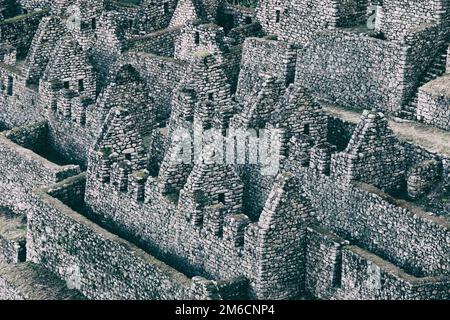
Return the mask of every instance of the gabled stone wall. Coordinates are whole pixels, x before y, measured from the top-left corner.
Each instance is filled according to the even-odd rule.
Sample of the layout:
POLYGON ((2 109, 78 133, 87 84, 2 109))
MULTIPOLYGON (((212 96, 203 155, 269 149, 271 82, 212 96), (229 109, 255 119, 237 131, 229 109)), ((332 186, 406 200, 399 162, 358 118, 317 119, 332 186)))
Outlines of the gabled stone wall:
POLYGON ((365 111, 362 116, 360 122, 356 128, 345 150, 332 156, 332 174, 337 176, 344 180, 355 180, 362 181, 388 191, 398 191, 402 189, 406 174, 405 151, 388 126, 387 121, 383 114, 365 111))
POLYGON ((239 101, 244 101, 247 94, 252 92, 254 87, 261 85, 265 77, 270 76, 275 76, 285 84, 292 83, 295 76, 295 66, 297 55, 296 47, 287 43, 270 39, 249 38, 244 41, 243 54, 236 96, 239 101))

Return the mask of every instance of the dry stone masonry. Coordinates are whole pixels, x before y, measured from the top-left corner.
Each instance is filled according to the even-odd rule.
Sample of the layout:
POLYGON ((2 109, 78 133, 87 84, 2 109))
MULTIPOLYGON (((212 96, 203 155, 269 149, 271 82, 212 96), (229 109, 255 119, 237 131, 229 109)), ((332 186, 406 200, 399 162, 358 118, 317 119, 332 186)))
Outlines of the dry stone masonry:
POLYGON ((176 299, 327 299, 450 300, 450 3, 446 0, 259 0, 255 8, 239 6, 228 0, 44 0, 0 1, 0 299, 176 299))

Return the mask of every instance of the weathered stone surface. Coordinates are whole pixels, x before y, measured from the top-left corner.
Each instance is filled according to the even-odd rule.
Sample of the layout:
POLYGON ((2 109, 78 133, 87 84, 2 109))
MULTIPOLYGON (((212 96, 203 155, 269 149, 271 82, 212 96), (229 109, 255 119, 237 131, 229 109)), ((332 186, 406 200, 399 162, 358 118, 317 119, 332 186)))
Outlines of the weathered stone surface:
POLYGON ((396 299, 449 299, 450 280, 450 201, 450 137, 449 71, 450 4, 444 0, 286 0, 260 0, 256 8, 245 8, 220 0, 170 0, 114 1, 18 0, 15 7, 0 0, 0 235, 0 298, 9 299, 396 299), (423 123, 411 123, 404 119, 416 119, 423 123))

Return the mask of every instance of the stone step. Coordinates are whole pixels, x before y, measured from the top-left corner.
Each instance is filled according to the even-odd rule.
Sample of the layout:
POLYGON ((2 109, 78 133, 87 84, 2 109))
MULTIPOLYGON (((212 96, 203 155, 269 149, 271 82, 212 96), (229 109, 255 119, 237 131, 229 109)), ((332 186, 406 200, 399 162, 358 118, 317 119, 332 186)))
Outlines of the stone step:
POLYGON ((445 70, 446 66, 446 61, 438 61, 440 62, 435 62, 430 69, 429 72, 441 72, 445 70))
POLYGON ((439 63, 442 64, 446 65, 445 64, 447 60, 447 54, 443 54, 439 59, 439 63))
POLYGON ((436 75, 441 73, 444 69, 444 67, 442 66, 433 66, 429 69, 428 73, 429 75, 436 76, 436 75))
POLYGON ((400 114, 399 113, 400 118, 410 120, 415 120, 416 118, 415 108, 414 111, 412 111, 404 109, 405 110, 402 110, 400 114))
POLYGON ((43 268, 35 264, 27 262, 16 264, 0 264, 0 300, 85 300, 84 296, 77 291, 68 289, 65 282, 61 280, 55 275, 49 272, 43 268))
POLYGON ((416 110, 417 104, 417 102, 410 102, 407 106, 406 110, 410 110, 411 111, 416 110))

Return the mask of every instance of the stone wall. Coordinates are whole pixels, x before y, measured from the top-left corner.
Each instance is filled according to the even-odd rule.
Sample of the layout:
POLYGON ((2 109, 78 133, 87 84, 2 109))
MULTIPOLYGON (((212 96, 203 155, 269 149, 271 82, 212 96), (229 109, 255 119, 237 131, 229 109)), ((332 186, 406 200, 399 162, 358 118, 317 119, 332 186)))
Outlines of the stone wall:
POLYGON ((403 48, 398 44, 362 35, 337 31, 325 33, 303 49, 299 49, 296 70, 296 82, 313 90, 318 96, 333 101, 337 104, 368 109, 376 108, 381 110, 392 111, 398 110, 402 104, 404 87, 403 72, 406 58, 403 48))
POLYGON ((323 0, 319 1, 307 0, 291 0, 287 1, 269 0, 259 1, 257 12, 257 18, 266 33, 278 35, 282 40, 289 41, 304 45, 315 38, 323 31, 340 27, 365 26, 369 17, 368 13, 370 5, 379 5, 380 9, 377 18, 378 29, 390 40, 401 41, 412 31, 427 24, 439 23, 444 28, 446 27, 445 14, 448 10, 448 6, 444 0, 426 1, 428 0, 413 1, 391 0, 385 1, 381 4, 375 1, 361 0, 323 0))
POLYGON ((271 176, 266 176, 261 173, 261 168, 256 165, 243 165, 241 166, 237 166, 237 171, 244 186, 243 195, 243 212, 246 212, 252 221, 257 221, 261 213, 272 187, 275 178, 271 176))
POLYGON ((257 18, 266 33, 278 35, 281 40, 293 42, 304 45, 315 37, 316 33, 336 26, 338 15, 339 6, 336 0, 323 0, 319 1, 311 0, 292 0, 288 1, 270 0, 259 1, 257 12, 257 18))
MULTIPOLYGON (((269 19, 259 19, 266 32, 277 34, 280 40, 304 44, 307 48, 299 53, 297 64, 297 75, 303 85, 315 87, 320 96, 351 106, 365 106, 364 108, 376 107, 382 110, 397 111, 404 102, 408 101, 416 91, 418 85, 430 67, 442 45, 442 37, 443 23, 435 19, 433 24, 420 23, 401 36, 401 40, 405 45, 373 38, 364 33, 360 34, 342 30, 331 31, 326 29, 335 29, 340 26, 350 26, 366 22, 368 1, 358 1, 331 3, 317 2, 305 9, 306 1, 291 1, 285 4, 274 1, 262 1, 258 13, 264 17, 267 12, 272 12, 269 19), (296 22, 291 21, 295 15, 291 9, 296 7, 311 11, 319 16, 317 19, 312 15, 314 21, 324 25, 316 26, 307 19, 297 19, 302 23, 308 24, 299 32, 296 22), (335 10, 333 18, 327 22, 327 17, 321 10, 335 10), (272 26, 278 11, 280 15, 280 22, 272 26), (309 61, 318 61, 318 65, 311 65, 309 61), (320 82, 315 81, 310 77, 316 77, 320 82), (348 101, 348 97, 353 97, 352 101, 348 101), (289 34, 289 27, 294 31, 289 34), (344 52, 349 52, 348 58, 344 52), (321 63, 325 59, 328 63, 321 63), (371 77, 360 76, 366 74, 371 77)), ((420 6, 429 6, 433 8, 428 15, 438 15, 443 10, 441 0, 432 5, 420 0, 420 6)), ((394 10, 399 4, 392 1, 386 4, 387 10, 394 10)), ((419 22, 422 17, 414 13, 417 18, 412 24, 419 22)), ((383 19, 392 19, 385 16, 383 10, 383 19)), ((394 15, 400 12, 389 12, 394 15)))
POLYGON ((419 90, 419 97, 417 110, 417 114, 420 120, 424 121, 426 123, 445 130, 450 131, 450 75, 445 75, 434 80, 421 87, 419 90))
POLYGON ((170 28, 143 36, 129 39, 126 46, 127 50, 143 52, 166 57, 174 57, 175 45, 180 35, 180 30, 179 26, 174 28, 170 28))
MULTIPOLYGON (((301 249, 305 240, 306 224, 301 222, 310 218, 309 206, 306 200, 297 196, 288 177, 279 176, 279 184, 273 185, 258 222, 251 223, 249 217, 241 213, 239 205, 233 205, 235 189, 228 190, 227 186, 211 188, 210 183, 202 189, 195 191, 186 186, 176 204, 173 194, 162 195, 155 178, 148 177, 145 186, 145 197, 135 199, 137 184, 128 184, 127 190, 116 188, 111 182, 103 183, 89 173, 85 199, 91 218, 101 223, 111 230, 136 243, 167 263, 176 266, 188 274, 198 274, 215 279, 228 279, 244 276, 250 280, 249 296, 255 298, 296 298, 301 291, 304 272, 302 268, 304 253, 301 249), (292 215, 285 216, 285 203, 299 202, 292 215), (275 272, 271 257, 276 254, 280 258, 279 264, 287 267, 275 272), (282 236, 293 240, 288 247, 275 240, 282 236), (221 200, 216 195, 221 190, 225 190, 225 199, 221 200), (293 224, 299 226, 294 230, 287 227, 293 224), (275 283, 290 283, 286 286, 275 285, 275 283), (105 198, 109 201, 97 201, 105 198), (296 272, 291 271, 294 265, 296 272), (273 280, 271 275, 278 280, 273 280)), ((200 186, 198 179, 191 178, 186 185, 200 186)), ((215 171, 208 171, 204 180, 211 181, 215 171)), ((238 182, 232 182, 229 187, 233 186, 238 182)))
POLYGON ((406 101, 417 93, 418 86, 423 83, 423 78, 432 67, 435 60, 440 58, 442 48, 445 42, 443 38, 442 29, 439 24, 433 24, 431 25, 425 25, 413 30, 404 37, 405 46, 403 51, 406 53, 405 60, 405 65, 403 78, 404 88, 403 96, 406 101))
POLYGON ((286 84, 292 83, 295 73, 295 69, 296 51, 295 47, 290 44, 283 42, 274 40, 255 38, 247 38, 244 43, 240 74, 238 84, 238 89, 236 96, 239 101, 244 101, 246 96, 253 91, 256 87, 260 86, 267 76, 274 76, 286 84))
POLYGON ((48 11, 40 11, 18 16, 8 19, 4 20, 0 22, 0 43, 7 43, 14 46, 17 50, 18 57, 22 59, 25 57, 30 47, 34 34, 37 29, 41 19, 48 14, 48 11))
POLYGON ((24 125, 30 123, 43 120, 43 112, 38 103, 38 91, 36 87, 31 87, 26 85, 26 79, 20 70, 13 66, 4 65, 0 61, 0 120, 7 128, 11 128, 24 125))
POLYGON ((59 40, 67 30, 63 21, 59 17, 53 16, 48 17, 44 17, 41 21, 31 44, 31 47, 24 63, 23 73, 27 82, 38 84, 39 79, 41 78, 55 48, 59 40))
MULTIPOLYGON (((88 180, 85 199, 88 206, 94 214, 93 219, 98 220, 124 237, 133 241, 170 265, 175 265, 188 274, 198 274, 218 279, 223 278, 225 279, 253 273, 250 263, 253 259, 253 250, 249 235, 245 236, 249 240, 235 243, 235 238, 243 236, 244 227, 250 223, 248 222, 240 227, 239 234, 232 234, 235 227, 231 228, 232 220, 224 221, 220 217, 214 218, 214 208, 211 208, 211 224, 217 219, 218 228, 217 232, 207 232, 200 224, 200 228, 187 220, 182 214, 177 213, 176 206, 170 198, 156 193, 152 196, 150 188, 154 188, 152 178, 147 180, 146 202, 138 202, 132 199, 133 189, 128 190, 132 193, 115 191, 107 184, 99 184, 88 180), (96 201, 100 197, 108 196, 108 203, 96 201), (141 234, 137 239, 136 234, 141 234), (225 236, 228 231, 229 235, 225 236)), ((208 224, 205 213, 204 224, 208 224)))
POLYGON ((0 298, 3 300, 22 300, 24 299, 22 295, 10 284, 2 278, 0 278, 0 298))
POLYGON ((405 152, 400 143, 388 125, 387 119, 380 113, 364 111, 360 121, 355 130, 345 150, 331 156, 331 163, 332 167, 331 174, 338 176, 345 181, 354 180, 363 181, 389 192, 397 192, 402 190, 405 179, 406 168, 405 159, 405 152))
POLYGON ((332 115, 328 115, 328 129, 327 142, 328 142, 337 147, 337 151, 343 151, 347 146, 352 136, 356 126, 356 124, 345 121, 338 117, 332 115))
POLYGON ((38 9, 50 9, 50 7, 53 2, 53 0, 21 0, 17 1, 20 3, 21 8, 28 10, 29 12, 38 9))
MULTIPOLYGON (((8 139, 8 134, 14 134, 16 130, 11 132, 3 132, 0 136, 0 161, 2 170, 0 187, 2 190, 1 205, 9 206, 17 212, 26 212, 29 207, 29 192, 36 187, 48 185, 55 182, 60 181, 70 176, 80 172, 79 167, 71 165, 67 166, 59 166, 43 158, 32 151, 14 143, 8 139)), ((21 129, 21 135, 27 137, 31 136, 28 128, 21 129)))
POLYGON ((413 143, 402 141, 402 145, 405 151, 405 157, 407 168, 409 169, 423 162, 436 160, 442 162, 446 157, 445 155, 442 155, 437 152, 434 152, 426 149, 413 143))
MULTIPOLYGON (((388 120, 373 108, 395 113, 412 97, 444 44, 442 17, 450 12, 442 0, 416 0, 402 7, 399 0, 386 0, 377 21, 382 33, 373 34, 366 31, 367 7, 380 1, 358 0, 261 0, 256 11, 223 4, 221 0, 143 0, 140 5, 128 5, 115 1, 79 0, 83 15, 80 30, 65 31, 64 21, 44 11, 26 62, 21 63, 39 19, 35 13, 0 22, 0 43, 10 39, 13 45, 0 48, 0 128, 35 123, 0 134, 0 261, 17 263, 24 260, 24 212, 28 213, 27 258, 54 273, 91 299, 294 299, 307 296, 324 299, 448 299, 450 232, 446 215, 426 212, 409 202, 394 198, 380 190, 415 199, 430 190, 431 184, 450 184, 450 158, 398 139, 388 126, 388 120), (173 131, 182 126, 195 133, 208 128, 261 128, 281 130, 279 155, 280 175, 264 176, 264 166, 214 163, 218 149, 205 148, 196 163, 179 165, 173 131), (325 114, 315 98, 330 100, 335 104, 374 110, 364 113, 359 125, 325 114), (15 220, 2 216, 2 205, 12 208, 15 220), (68 161, 88 167, 87 175, 81 174, 79 165, 63 165, 68 161), (394 26, 395 19, 405 19, 394 26)), ((449 113, 447 75, 420 89, 418 110, 428 122, 448 130, 449 113)), ((0 267, 0 294, 27 299, 7 278, 0 267)), ((67 0, 53 0, 52 13, 66 15, 67 0)), ((35 0, 23 0, 28 9, 36 8, 35 0)))
POLYGON ((418 198, 424 195, 429 192, 432 187, 436 185, 436 184, 442 176, 441 169, 442 163, 435 160, 430 160, 422 162, 411 168, 408 173, 407 184, 407 189, 408 195, 411 199, 418 198))
POLYGON ((245 39, 248 37, 258 37, 256 38, 263 37, 263 34, 264 35, 260 24, 256 22, 255 23, 247 24, 233 28, 230 31, 227 35, 227 37, 231 38, 234 40, 233 44, 235 45, 239 45, 244 43, 245 39))
MULTIPOLYGON (((87 157, 90 146, 93 144, 100 128, 96 126, 95 122, 90 122, 86 125, 82 125, 74 121, 67 121, 67 119, 57 114, 48 114, 47 119, 49 126, 47 143, 52 150, 67 162, 71 163, 78 164, 84 169, 87 165, 87 157)), ((97 113, 94 113, 97 106, 96 104, 90 104, 86 109, 86 118, 97 116, 97 113)))
POLYGON ((207 20, 215 23, 216 21, 219 10, 224 6, 222 5, 226 2, 223 0, 202 0, 204 9, 206 13, 206 16, 207 20))
POLYGON ((95 126, 99 119, 91 119, 97 115, 92 111, 95 107, 95 102, 97 95, 96 73, 89 56, 81 47, 77 40, 67 34, 58 40, 56 49, 51 57, 39 83, 39 106, 45 110, 45 117, 48 121, 50 126, 50 141, 54 148, 64 157, 76 163, 85 163, 87 151, 99 127, 95 126))
MULTIPOLYGON (((67 281, 74 284, 87 298, 94 299, 188 299, 190 295, 191 280, 182 274, 154 258, 130 243, 112 234, 96 225, 48 194, 48 190, 36 191, 33 197, 33 207, 28 216, 27 253, 27 259, 35 263, 41 264, 67 281)), ((67 188, 77 187, 78 183, 70 183, 67 188)), ((85 179, 83 174, 76 179, 85 179)), ((52 187, 58 190, 62 185, 52 187)))
POLYGON ((188 21, 200 20, 205 21, 206 18, 204 9, 202 11, 201 4, 202 0, 181 0, 177 2, 176 9, 170 23, 170 27, 174 27, 181 26, 185 25, 188 21))
POLYGON ((257 279, 258 298, 262 299, 266 298, 275 299, 288 299, 299 296, 304 292, 305 272, 306 238, 307 226, 313 218, 314 214, 306 197, 298 194, 299 182, 295 176, 289 173, 279 174, 276 179, 258 223, 260 229, 259 238, 261 242, 260 257, 261 261, 257 279))
POLYGON ((336 27, 349 27, 362 25, 366 25, 367 21, 369 17, 368 13, 368 9, 371 3, 376 2, 369 0, 340 0, 336 2, 338 9, 338 19, 336 23, 336 27))
POLYGON ((218 23, 224 28, 226 32, 236 27, 244 26, 255 22, 255 17, 256 13, 254 8, 250 8, 231 4, 225 1, 223 6, 219 13, 218 19, 218 23))
POLYGON ((232 43, 225 38, 224 32, 223 28, 213 24, 202 24, 198 21, 189 22, 182 28, 181 33, 175 45, 174 58, 188 62, 193 60, 195 55, 201 53, 206 53, 213 54, 228 78, 228 82, 233 92, 236 90, 242 53, 242 47, 240 44, 246 37, 258 32, 254 29, 250 27, 247 34, 245 30, 237 30, 234 34, 238 41, 232 43))
POLYGON ((448 291, 449 279, 444 277, 430 277, 420 278, 409 275, 399 268, 360 248, 353 246, 347 246, 342 251, 342 262, 341 281, 340 286, 334 298, 352 300, 423 300, 427 299, 444 300, 448 300, 450 296, 448 291))
POLYGON ((447 52, 447 65, 446 72, 449 73, 450 73, 450 47, 449 45, 447 52))
POLYGON ((216 19, 219 12, 219 8, 222 6, 223 0, 178 0, 177 5, 170 24, 171 27, 184 25, 187 21, 199 20, 212 22, 216 22, 216 19))
POLYGON ((175 45, 175 58, 188 61, 192 59, 193 54, 199 52, 206 52, 217 55, 218 62, 223 60, 223 55, 228 51, 228 47, 224 42, 224 36, 225 36, 223 28, 213 24, 202 24, 198 21, 193 22, 189 22, 182 28, 180 36, 175 45))
POLYGON ((431 217, 420 209, 403 201, 396 200, 377 189, 362 183, 343 185, 341 179, 315 174, 309 170, 294 163, 289 169, 300 177, 304 185, 306 193, 317 213, 317 219, 322 227, 333 232, 357 245, 369 250, 394 263, 414 275, 436 276, 449 274, 448 246, 449 228, 448 224, 443 218, 431 217), (421 245, 423 242, 435 244, 429 247, 421 245))
POLYGON ((308 229, 307 272, 306 289, 309 295, 323 299, 354 300, 404 300, 415 299, 419 300, 430 299, 448 299, 449 294, 446 289, 449 279, 445 277, 429 277, 419 278, 411 275, 378 256, 370 253, 359 247, 353 245, 339 237, 314 225, 308 229))
POLYGON ((124 31, 134 35, 143 35, 156 32, 169 27, 169 24, 173 16, 178 0, 144 0, 138 5, 116 1, 108 1, 106 5, 108 11, 112 11, 125 18, 124 31))
POLYGON ((444 10, 446 5, 444 0, 419 0, 415 1, 393 0, 384 1, 382 8, 383 12, 381 22, 381 30, 389 40, 403 40, 411 31, 420 27, 426 24, 431 24, 440 22, 440 13, 444 10))
POLYGON ((160 57, 155 55, 143 53, 131 52, 123 56, 119 62, 119 66, 122 63, 131 63, 145 80, 148 86, 152 88, 152 93, 155 103, 155 111, 156 109, 158 119, 167 119, 170 114, 172 97, 174 92, 173 88, 177 87, 187 69, 187 63, 170 58, 160 57))
POLYGON ((98 79, 97 86, 99 88, 104 88, 106 85, 107 78, 111 68, 115 63, 119 56, 126 48, 126 30, 123 25, 128 22, 126 13, 114 11, 105 11, 99 18, 98 24, 94 36, 95 40, 92 44, 91 53, 92 60, 95 64, 98 70, 97 79, 98 79))
POLYGON ((228 81, 227 83, 230 85, 230 89, 232 93, 235 93, 237 89, 241 63, 242 56, 242 52, 243 48, 242 45, 234 45, 229 50, 224 56, 222 67, 227 77, 228 81))
POLYGON ((348 242, 341 238, 316 226, 312 226, 307 229, 306 270, 306 276, 305 289, 308 294, 319 299, 328 299, 330 294, 335 291, 340 284, 341 278, 342 250, 343 246, 348 245, 348 242))
POLYGON ((113 172, 124 170, 139 171, 147 168, 147 152, 148 144, 144 145, 144 140, 152 131, 155 127, 155 119, 153 99, 148 94, 149 90, 139 73, 130 65, 123 65, 119 70, 114 80, 107 89, 107 92, 103 107, 108 113, 97 141, 94 145, 93 149, 104 153, 108 162, 106 163, 113 172))
MULTIPOLYGON (((89 58, 88 53, 83 50, 77 40, 71 36, 67 35, 60 39, 54 52, 44 72, 39 85, 40 102, 44 108, 52 112, 57 112, 64 113, 58 106, 57 99, 64 94, 64 90, 69 90, 77 94, 81 97, 95 101, 97 95, 96 74, 89 58)), ((67 116, 70 118, 72 114, 72 110, 68 110, 67 116)))
POLYGON ((48 194, 54 198, 57 199, 69 207, 75 210, 81 211, 85 208, 83 208, 85 189, 86 182, 85 179, 85 174, 80 174, 68 178, 64 180, 64 183, 60 183, 54 184, 47 188, 48 194))

